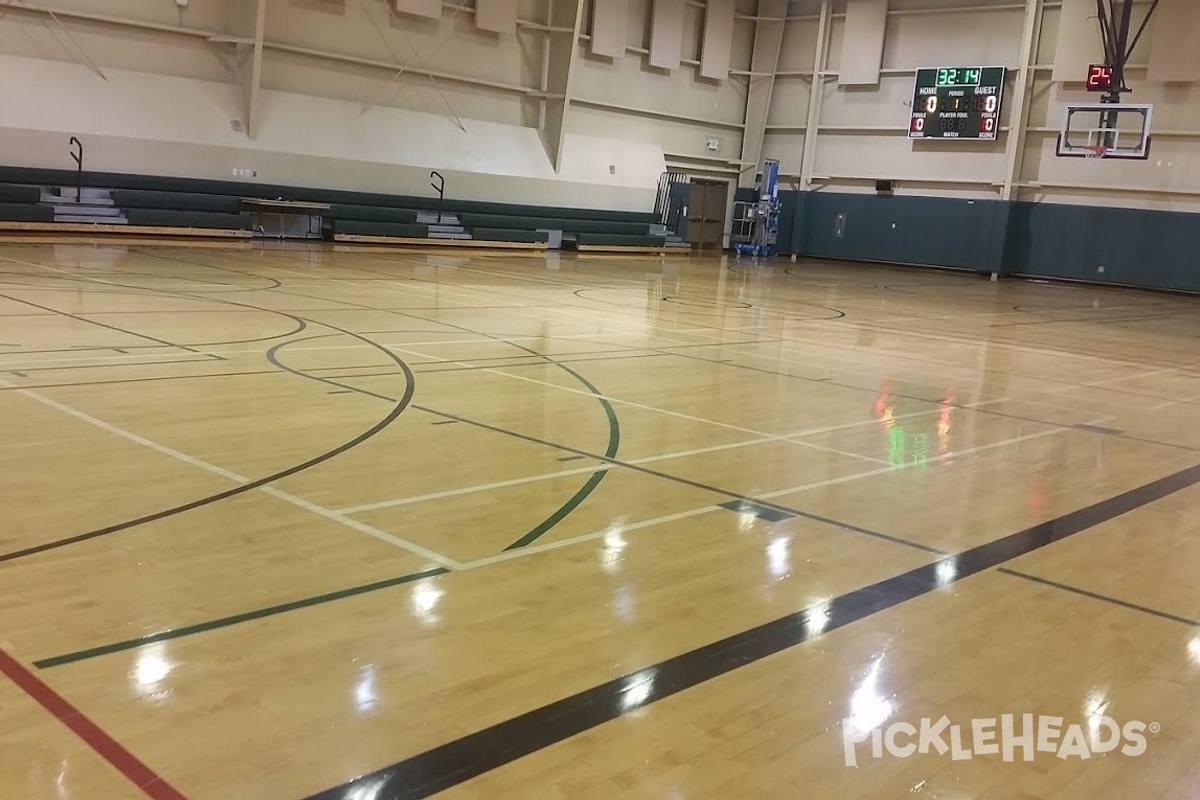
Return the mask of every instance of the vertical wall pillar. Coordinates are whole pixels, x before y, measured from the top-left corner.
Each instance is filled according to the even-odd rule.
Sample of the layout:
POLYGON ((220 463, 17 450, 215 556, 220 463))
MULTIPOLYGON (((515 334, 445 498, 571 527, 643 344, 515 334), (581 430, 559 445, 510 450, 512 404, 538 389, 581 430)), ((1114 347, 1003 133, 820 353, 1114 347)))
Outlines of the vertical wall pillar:
POLYGON ((239 39, 253 39, 251 43, 237 45, 238 78, 242 92, 245 128, 248 138, 255 139, 259 130, 261 77, 267 0, 244 0, 238 7, 239 16, 235 18, 239 39))
POLYGON ((991 237, 996 246, 992 247, 988 258, 993 280, 1003 271, 1009 213, 1018 191, 1023 165, 1031 103, 1033 67, 1036 57, 1042 24, 1042 0, 1025 0, 1025 8, 1018 70, 1011 90, 1009 130, 1005 148, 1005 162, 1000 209, 991 237))
POLYGON ((822 0, 817 40, 814 52, 814 61, 812 82, 809 99, 809 104, 805 127, 804 148, 801 164, 801 191, 807 191, 813 180, 820 125, 820 121, 828 53, 832 24, 832 10, 830 0, 822 0))
POLYGON ((759 0, 758 13, 755 29, 750 78, 748 85, 744 131, 741 156, 742 170, 739 181, 740 186, 752 186, 758 165, 763 159, 763 145, 782 41, 788 4, 787 0, 759 0))
POLYGON ((561 168, 566 116, 570 101, 573 75, 583 15, 583 0, 550 0, 550 30, 547 37, 547 80, 544 124, 541 132, 544 144, 553 169, 558 173, 561 168))

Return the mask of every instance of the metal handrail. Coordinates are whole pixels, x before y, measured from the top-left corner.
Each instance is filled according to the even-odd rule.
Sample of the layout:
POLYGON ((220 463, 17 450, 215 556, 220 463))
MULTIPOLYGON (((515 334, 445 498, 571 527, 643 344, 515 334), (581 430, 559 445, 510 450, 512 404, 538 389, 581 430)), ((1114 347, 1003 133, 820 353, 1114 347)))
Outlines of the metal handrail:
POLYGON ((445 179, 438 171, 433 171, 429 174, 431 178, 435 177, 439 179, 440 183, 430 183, 431 187, 438 192, 439 198, 437 211, 438 215, 437 220, 440 225, 442 222, 442 211, 444 200, 445 179))
POLYGON ((83 171, 83 167, 84 149, 81 141, 73 135, 70 139, 70 144, 78 148, 78 152, 72 151, 70 155, 77 165, 77 188, 76 203, 81 202, 82 187, 83 179, 82 175, 83 171))

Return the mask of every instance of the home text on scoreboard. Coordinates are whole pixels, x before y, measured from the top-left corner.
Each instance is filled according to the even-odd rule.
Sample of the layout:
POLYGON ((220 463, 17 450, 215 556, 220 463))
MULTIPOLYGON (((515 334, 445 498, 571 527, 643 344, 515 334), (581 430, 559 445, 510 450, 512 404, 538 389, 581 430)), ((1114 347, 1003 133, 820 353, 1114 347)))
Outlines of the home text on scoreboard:
POLYGON ((994 140, 998 138, 1006 69, 1003 67, 939 67, 918 69, 916 78, 908 138, 915 139, 953 139, 994 140))

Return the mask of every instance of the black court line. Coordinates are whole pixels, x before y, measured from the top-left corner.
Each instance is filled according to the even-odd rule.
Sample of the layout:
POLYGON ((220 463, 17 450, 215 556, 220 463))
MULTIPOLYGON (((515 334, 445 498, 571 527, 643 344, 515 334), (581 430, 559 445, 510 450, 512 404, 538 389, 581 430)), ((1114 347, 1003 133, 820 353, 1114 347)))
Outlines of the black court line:
POLYGON ((784 513, 794 517, 801 517, 889 542, 940 556, 947 555, 944 551, 911 541, 813 513, 800 510, 769 501, 656 470, 645 466, 524 434, 445 412, 414 404, 412 408, 448 419, 456 420, 472 426, 553 448, 702 490, 784 513))
POLYGON ((1196 627, 1200 627, 1200 621, 1194 620, 1112 597, 1007 568, 999 568, 999 572, 1050 587, 1062 590, 1154 616, 1196 627))
POLYGON ((369 796, 375 800, 400 800, 429 797, 629 713, 816 638, 1075 535, 1200 482, 1200 466, 1195 466, 1087 507, 955 555, 950 556, 840 596, 826 605, 809 607, 548 704, 311 796, 308 800, 347 800, 369 796))
MULTIPOLYGON (((670 357, 670 353, 648 353, 635 355, 605 356, 593 358, 557 358, 549 355, 525 356, 515 356, 511 358, 538 359, 524 363, 474 364, 462 366, 441 367, 446 364, 459 363, 450 361, 440 362, 419 362, 412 364, 415 374, 432 375, 444 373, 472 371, 513 369, 548 365, 557 366, 572 364, 594 362, 608 362, 626 360, 670 357), (421 367, 440 367, 436 369, 421 369, 421 367)), ((398 373, 392 372, 339 375, 340 379, 388 377, 398 373)), ((461 361, 470 362, 486 359, 472 359, 468 358, 461 361)), ((404 350, 400 345, 392 345, 399 350, 404 350)))
MULTIPOLYGON (((1129 435, 1120 430, 1084 424, 1077 424, 1034 418, 956 402, 948 404, 953 408, 984 415, 1006 418, 1035 423, 1064 430, 1073 429, 1119 437, 1127 440, 1196 452, 1200 452, 1200 448, 1182 444, 1129 435)), ((716 364, 725 364, 731 367, 787 378, 875 394, 877 390, 834 381, 829 377, 817 378, 777 371, 729 361, 722 361, 688 354, 671 352, 674 348, 643 348, 687 359, 716 364)), ((894 397, 937 406, 944 402, 901 393, 892 393, 894 397)), ((1034 405, 1045 405, 1035 400, 1023 400, 1015 398, 995 398, 1003 400, 1034 405)), ((1164 398, 1146 395, 1133 395, 1158 401, 1164 398)))
MULTIPOLYGON (((106 536, 177 515, 246 493, 307 470, 337 457, 359 446, 385 430, 409 408, 415 391, 415 377, 406 363, 392 352, 357 334, 325 323, 318 323, 375 347, 393 359, 406 376, 405 391, 399 399, 384 398, 394 405, 383 418, 365 431, 338 446, 304 462, 256 480, 174 507, 84 533, 70 536, 0 555, 0 563, 9 562, 106 536)), ((353 389, 328 381, 322 381, 343 389, 353 389)), ((289 368, 279 365, 284 371, 289 368)), ((355 389, 359 393, 370 393, 355 389)))
POLYGON ((1080 423, 1073 426, 1075 428, 1083 431, 1105 435, 1110 435, 1117 436, 1121 435, 1125 432, 1119 429, 1084 423, 1080 423))
POLYGON ((218 619, 167 630, 128 640, 108 644, 44 659, 33 663, 39 669, 47 669, 101 656, 220 629, 360 595, 368 594, 424 579, 438 576, 448 573, 448 569, 439 567, 420 572, 348 588, 241 613, 218 619))
MULTIPOLYGON (((538 444, 692 487, 787 514, 794 517, 801 517, 935 555, 944 556, 947 552, 926 545, 817 514, 796 509, 650 468, 618 459, 614 456, 593 453, 582 449, 553 442, 413 403, 412 408, 450 420, 538 444)), ((277 345, 267 352, 267 359, 274 365, 299 377, 309 378, 342 389, 347 389, 387 402, 396 402, 393 398, 379 393, 291 368, 278 360, 277 355, 279 350, 308 339, 295 339, 277 345)), ((547 356, 543 356, 547 363, 554 364, 559 363, 547 356)), ((338 376, 342 380, 351 380, 352 376, 338 376)))
MULTIPOLYGON (((178 375, 90 381, 36 384, 16 386, 0 386, 0 392, 7 391, 46 389, 72 387, 95 386, 149 382, 252 376, 282 375, 276 368, 269 370, 257 370, 221 373, 211 373, 192 375, 178 375)), ((185 361, 180 363, 204 363, 199 361, 185 361)))
POLYGON ((719 504, 721 508, 741 514, 751 515, 768 522, 780 522, 795 518, 794 514, 779 509, 767 507, 757 502, 745 500, 734 500, 719 504))
MULTIPOLYGON (((941 556, 946 555, 945 551, 820 515, 791 508, 660 471, 607 456, 552 442, 455 415, 413 404, 412 408, 477 427, 600 461, 739 500, 753 502, 759 505, 875 538, 941 556)), ((551 356, 544 355, 523 346, 486 333, 476 331, 451 323, 429 319, 410 313, 390 312, 400 316, 452 328, 497 340, 544 358, 547 363, 556 363, 551 356)), ((383 395, 291 369, 281 364, 276 364, 283 369, 342 388, 352 388, 361 393, 388 401, 392 400, 383 395)), ((682 355, 662 349, 642 347, 637 350, 670 355, 682 355)), ((710 347, 714 344, 679 345, 673 349, 688 347, 710 347)), ((338 300, 333 302, 356 305, 347 301, 338 300)), ((572 372, 569 367, 560 364, 562 369, 572 372)), ((286 290, 279 290, 286 294, 297 294, 286 290)), ((304 340, 292 340, 289 344, 304 340)))
MULTIPOLYGON (((126 368, 159 365, 203 364, 218 361, 224 362, 228 359, 210 354, 195 352, 196 357, 159 361, 118 362, 97 364, 91 363, 65 365, 50 367, 22 367, 21 371, 27 373, 38 373, 56 371, 110 369, 126 368)), ((19 352, 11 355, 24 355, 19 352)))
POLYGON ((1 298, 36 308, 74 320, 145 340, 199 354, 199 351, 187 346, 178 344, 145 334, 127 330, 56 309, 0 293, 1 298))

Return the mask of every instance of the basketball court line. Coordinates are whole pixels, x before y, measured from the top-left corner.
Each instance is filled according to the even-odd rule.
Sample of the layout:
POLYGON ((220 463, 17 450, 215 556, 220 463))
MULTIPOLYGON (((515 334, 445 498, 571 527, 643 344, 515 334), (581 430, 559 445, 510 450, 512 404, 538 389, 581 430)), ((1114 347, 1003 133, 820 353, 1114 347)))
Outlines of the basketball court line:
MULTIPOLYGON (((820 380, 801 375, 796 375, 729 361, 724 362, 693 355, 680 353, 680 357, 717 364, 800 380, 820 383, 824 385, 873 394, 877 394, 878 390, 830 380, 820 380)), ((985 405, 1007 401, 1025 403, 1063 411, 1077 411, 1079 409, 1025 398, 1013 397, 999 397, 967 404, 954 403, 953 407, 960 408, 977 409, 985 405)), ((1025 420, 1050 425, 1059 425, 1063 424, 1042 420, 1038 420, 989 410, 981 412, 987 414, 1025 420)), ((938 401, 911 395, 892 392, 891 396, 935 405, 938 401)), ((791 363, 802 363, 770 356, 747 353, 740 353, 738 357, 745 357, 787 361, 791 363)), ((861 374, 865 377, 874 377, 861 373, 850 374, 861 374)), ((1105 420, 1115 418, 1109 415, 1105 420)))
MULTIPOLYGON (((142 637, 109 644, 39 660, 35 664, 39 669, 53 667, 171 639, 180 638, 221 628, 384 589, 412 580, 450 573, 449 569, 440 569, 350 588, 179 628, 162 631, 142 637)), ((851 482, 913 467, 908 463, 901 466, 877 469, 760 494, 752 498, 740 498, 783 510, 791 515, 825 523, 837 528, 843 525, 763 501, 771 498, 851 482)), ((534 545, 488 557, 460 563, 456 571, 473 569, 603 538, 611 530, 604 530, 539 545, 534 545)), ((948 460, 1064 432, 1060 430, 1049 430, 931 457, 927 463, 948 460)), ((720 505, 713 504, 632 524, 622 528, 622 533, 723 510, 720 505)), ((851 529, 891 543, 915 548, 940 557, 946 554, 943 550, 859 529, 851 529)), ((592 467, 577 472, 593 472, 600 468, 592 467)), ((708 489, 717 494, 729 494, 720 490, 708 489)), ((560 449, 572 450, 559 445, 550 445, 560 449)), ((621 464, 609 464, 604 468, 612 468, 621 464)))
MULTIPOLYGON (((402 294, 413 293, 404 284, 416 283, 436 287, 439 296, 443 294, 458 295, 463 296, 466 292, 447 288, 436 280, 430 280, 411 276, 398 276, 358 267, 339 265, 343 269, 358 272, 364 272, 383 276, 383 279, 375 279, 377 283, 396 284, 395 288, 383 287, 384 291, 390 291, 402 294)), ((527 301, 530 305, 544 309, 546 315, 556 314, 565 318, 561 321, 576 324, 579 310, 596 313, 612 314, 623 317, 630 317, 633 312, 625 311, 605 311, 592 306, 567 303, 551 306, 545 306, 539 305, 536 298, 502 292, 497 293, 507 297, 511 297, 516 300, 527 301)), ((388 260, 403 264, 410 269, 417 267, 428 267, 441 268, 434 265, 421 264, 398 258, 388 260)), ((700 331, 722 333, 729 329, 706 326, 701 326, 700 331)), ((311 299, 317 299, 310 296, 281 288, 280 293, 311 299)), ((530 316, 522 313, 518 310, 524 307, 525 303, 513 305, 511 313, 517 316, 530 316)), ((383 310, 367 306, 363 306, 350 301, 335 300, 331 301, 374 310, 383 310)), ((279 271, 294 275, 299 275, 307 278, 311 276, 280 267, 279 271)), ((344 280, 344 284, 361 288, 380 288, 378 287, 364 287, 352 280, 344 280)), ((655 335, 670 338, 665 334, 655 331, 655 335)), ((469 292, 481 292, 485 291, 473 289, 469 292)), ((552 284, 559 288, 564 288, 556 284, 552 284)), ((446 302, 463 302, 451 300, 446 302)), ((427 309, 432 312, 438 309, 427 309)), ((429 320, 425 321, 438 322, 437 320, 429 320)), ((545 320, 545 315, 539 319, 545 320)), ((443 322, 439 324, 451 325, 443 322)), ((426 319, 421 317, 414 317, 420 319, 426 319)), ((776 341, 781 341, 773 336, 776 341)), ((319 298, 327 300, 330 298, 319 298)), ((402 313, 394 311, 392 313, 402 313)), ((295 259, 286 259, 290 261, 295 259)))
MULTIPOLYGON (((796 516, 813 519, 812 515, 786 507, 762 502, 769 499, 856 481, 910 468, 910 463, 897 467, 891 466, 814 482, 794 487, 760 493, 742 499, 779 509, 796 516)), ((611 528, 527 547, 522 549, 464 562, 459 567, 459 571, 472 569, 602 538, 611 533, 611 528)), ((1064 432, 1063 430, 1048 430, 930 457, 925 463, 935 463, 958 457, 963 457, 1064 432)), ((720 505, 708 505, 690 510, 623 525, 620 532, 625 533, 707 513, 723 510, 720 505)), ((893 543, 916 548, 938 555, 945 555, 946 551, 895 537, 868 531, 869 535, 893 543)), ((837 527, 844 527, 844 523, 832 523, 837 527)), ((830 524, 828 520, 816 519, 822 522, 830 524)), ((865 532, 855 528, 854 532, 865 532)))
MULTIPOLYGON (((787 363, 800 365, 813 369, 827 369, 825 365, 775 355, 771 356, 750 352, 743 352, 738 355, 749 358, 756 358, 770 360, 774 362, 783 361, 787 363)), ((1145 366, 1136 362, 1128 361, 1124 359, 1100 356, 1083 356, 1101 362, 1106 366, 1111 366, 1115 364, 1145 366)), ((715 342, 707 346, 722 347, 746 344, 791 344, 784 340, 762 340, 758 342, 738 343, 731 343, 715 342)), ((818 346, 824 348, 847 350, 858 354, 862 349, 850 345, 826 342, 820 342, 818 346)), ((898 354, 894 357, 907 361, 923 363, 933 363, 945 366, 942 362, 938 362, 930 359, 923 359, 907 354, 898 354)), ((1039 376, 1024 375, 1019 373, 1005 373, 1021 379, 1048 381, 1058 383, 1056 379, 1039 376)), ((1173 367, 1164 367, 1165 374, 1187 371, 1196 368, 1191 366, 1177 366, 1173 367)), ((794 375, 775 371, 759 370, 772 374, 812 381, 818 380, 801 375, 794 375)), ((1061 389, 1053 390, 1044 393, 1050 394, 1069 391, 1080 386, 1089 386, 1093 384, 1071 384, 1061 389)), ((1036 354, 1043 354, 1043 351, 1010 344, 1001 343, 1011 349, 1026 350, 1036 354)), ((972 340, 944 339, 944 340, 966 345, 989 344, 972 340)), ((1068 408, 1048 403, 1028 400, 1022 402, 1036 403, 1044 406, 1061 410, 1073 410, 1068 408)), ((967 365, 950 365, 951 369, 978 372, 978 368, 967 365)), ((863 391, 870 391, 861 387, 856 387, 849 384, 821 381, 833 385, 863 391)), ((660 352, 664 352, 676 349, 671 346, 643 348, 660 352)), ((852 371, 850 374, 873 378, 878 377, 868 373, 852 371)), ((713 363, 721 363, 711 360, 696 356, 679 355, 713 363)), ((805 320, 804 323, 828 322, 837 320, 805 320)), ((1139 375, 1139 377, 1159 374, 1160 370, 1139 375)), ((1134 396, 1151 397, 1151 396, 1121 391, 1134 396)), ((748 369, 757 369, 746 365, 733 364, 748 369)), ((695 347, 706 346, 702 344, 691 344, 687 346, 695 347)), ((823 356, 829 359, 836 359, 834 355, 823 356)), ((1125 380, 1130 376, 1111 380, 1125 380)), ((1060 351, 1048 351, 1056 355, 1060 351)), ((662 338, 672 338, 663 334, 662 338)), ((732 327, 725 330, 734 330, 732 327)))
POLYGON ((187 800, 184 796, 169 783, 120 744, 83 713, 3 649, 0 649, 0 671, 22 691, 72 732, 85 744, 152 800, 187 800))
MULTIPOLYGON (((349 515, 398 506, 406 505, 547 480, 613 468, 616 464, 598 464, 593 466, 541 474, 510 480, 472 486, 421 495, 397 498, 348 508, 337 509, 336 513, 349 515)), ((768 443, 777 440, 771 437, 762 437, 748 440, 656 455, 629 460, 628 463, 638 465, 734 449, 768 443)), ((810 428, 784 435, 784 440, 879 424, 877 419, 856 422, 810 428)), ((936 409, 896 415, 890 419, 896 421, 939 413, 936 409)), ((577 455, 572 458, 587 458, 577 455)), ((959 451, 963 454, 971 451, 959 451)), ((995 400, 986 402, 1000 402, 995 400)))
POLYGON ((312 796, 306 800, 344 800, 358 792, 391 799, 428 797, 672 696, 885 611, 1081 533, 1189 487, 1200 483, 1200 466, 1195 466, 1051 520, 853 591, 606 682, 474 732, 312 796), (634 700, 629 688, 635 685, 642 687, 634 700))
POLYGON ((21 373, 39 373, 55 371, 109 369, 115 369, 125 367, 139 367, 165 365, 206 364, 216 362, 224 362, 229 360, 218 357, 202 357, 200 358, 178 358, 162 361, 131 361, 116 363, 89 363, 95 359, 83 359, 78 362, 66 364, 61 364, 61 360, 56 360, 52 363, 60 363, 60 366, 48 366, 36 367, 24 366, 4 368, 0 368, 0 372, 21 373))
MULTIPOLYGON (((757 342, 731 343, 714 342, 706 344, 704 343, 690 343, 678 346, 648 347, 637 348, 640 349, 655 352, 661 352, 701 361, 712 363, 725 363, 697 356, 692 356, 685 354, 671 353, 672 350, 680 349, 683 347, 728 347, 745 345, 750 344, 770 344, 774 343, 787 344, 784 340, 761 340, 757 342)), ((739 364, 730 362, 731 366, 763 372, 769 374, 813 382, 819 382, 828 385, 863 392, 874 392, 874 390, 849 384, 815 379, 800 375, 796 375, 774 371, 748 365, 739 364)), ((753 353, 743 353, 738 354, 749 358, 757 358, 773 360, 777 361, 782 360, 788 363, 800 364, 819 369, 824 367, 809 365, 804 362, 790 359, 764 355, 753 353)), ((401 316, 441 325, 455 327, 452 323, 448 323, 409 313, 394 312, 401 316)), ((1019 402, 1026 402, 1060 410, 1076 410, 1071 408, 1038 401, 1028 400, 1023 400, 1019 402)), ((916 400, 922 402, 935 402, 926 399, 907 395, 897 395, 895 396, 916 400)), ((1114 360, 1096 356, 1090 359, 1100 361, 1107 365, 1111 365, 1114 360)), ((850 349, 857 352, 855 348, 845 346, 821 344, 821 346, 835 347, 839 349, 850 349)), ((970 341, 963 341, 952 339, 945 340, 962 344, 977 344, 976 342, 970 341)), ((878 376, 859 372, 850 372, 865 377, 877 379, 878 376)), ((977 372, 977 369, 967 366, 954 368, 977 372)), ((975 406, 979 406, 994 400, 989 400, 971 405, 975 406)), ((345 303, 352 305, 359 305, 346 301, 342 301, 338 300, 333 302, 345 303)), ((656 335, 669 339, 670 336, 656 332, 656 335)), ((522 314, 519 312, 512 312, 517 316, 533 316, 522 314)), ((919 359, 912 359, 905 356, 898 356, 910 360, 924 361, 919 359)), ((372 307, 366 306, 360 306, 361 308, 368 309, 372 307)), ((347 281, 352 285, 358 285, 351 281, 347 281)), ((834 321, 832 320, 822 320, 825 321, 834 321)), ((290 293, 285 290, 284 293, 290 293)), ((1033 352, 1041 352, 1034 350, 1033 352)))
MULTIPOLYGON (((499 371, 495 369, 484 369, 483 371, 493 374, 533 383, 570 392, 596 397, 609 402, 622 404, 650 411, 688 419, 688 420, 731 429, 761 437, 782 438, 768 433, 729 424, 707 420, 678 412, 674 412, 608 396, 562 386, 558 384, 551 383, 499 371)), ((392 351, 429 359, 426 363, 437 362, 455 364, 466 366, 473 366, 470 362, 441 358, 407 348, 415 345, 420 347, 420 343, 407 343, 403 346, 397 345, 381 345, 392 351)), ((430 319, 413 314, 392 311, 388 312, 402 316, 448 327, 454 327, 467 332, 485 336, 491 341, 517 341, 502 339, 448 323, 430 319)), ((835 453, 847 457, 879 463, 888 463, 884 460, 845 452, 813 444, 792 442, 794 444, 835 453)), ((639 347, 631 349, 654 351, 654 348, 639 347)), ((537 353, 530 354, 548 359, 552 357, 537 353)), ((710 346, 720 346, 720 342, 715 342, 710 346)), ((586 334, 581 336, 592 337, 596 334, 586 334)), ((358 285, 351 281, 346 281, 351 285, 358 285)), ((348 306, 358 304, 347 302, 348 306)), ((284 294, 294 294, 284 290, 284 294)), ((345 301, 336 300, 332 301, 341 303, 345 301)), ((528 316, 517 313, 518 316, 528 316)), ((545 337, 536 337, 540 340, 545 337)))
POLYGON ((56 309, 0 293, 0 298, 32 307, 80 322, 150 341, 163 345, 192 352, 198 352, 186 346, 177 344, 155 337, 126 330, 110 325, 56 309))
POLYGON ((1180 400, 1170 400, 1163 403, 1148 407, 1146 411, 1157 411, 1162 410, 1172 405, 1181 404, 1190 404, 1200 400, 1200 395, 1195 395, 1197 396, 1185 398, 1180 400))
MULTIPOLYGON (((85 355, 90 351, 79 349, 80 358, 53 358, 29 359, 14 364, 8 362, 7 358, 29 355, 19 351, 0 354, 0 371, 16 370, 21 371, 43 371, 51 369, 69 368, 77 364, 81 368, 100 366, 138 366, 146 359, 162 358, 164 353, 132 353, 97 356, 85 355)), ((193 354, 204 358, 179 358, 169 361, 157 361, 150 364, 197 363, 227 359, 216 357, 209 353, 198 352, 193 354)), ((96 348, 100 350, 112 350, 116 348, 96 348)), ((69 351, 55 351, 64 353, 69 351)), ((154 345, 158 348, 163 346, 154 345)))
POLYGON ((1109 596, 1008 568, 1001 567, 996 571, 1032 582, 1098 600, 1107 603, 1172 621, 1177 622, 1193 627, 1200 627, 1200 621, 1195 620, 1173 614, 1149 607, 1133 603, 1109 596))
POLYGON ((298 610, 370 593, 447 574, 449 570, 442 567, 383 580, 274 605, 199 623, 161 631, 136 638, 103 645, 39 660, 33 664, 40 671, 114 653, 199 634, 298 610))
MULTIPOLYGON (((965 333, 958 334, 957 338, 941 335, 928 331, 920 331, 908 329, 873 327, 872 323, 858 322, 857 326, 879 333, 883 333, 900 338, 923 339, 961 345, 969 345, 1010 350, 1016 353, 1071 359, 1078 361, 1097 361, 1107 365, 1120 364, 1125 366, 1144 367, 1145 363, 1124 357, 1077 351, 1058 350, 1046 347, 1035 347, 1004 340, 995 341, 979 337, 973 338, 965 333)), ((1161 366, 1194 369, 1198 366, 1191 362, 1168 361, 1164 363, 1160 361, 1161 366)), ((846 323, 846 320, 830 320, 835 323, 846 323)))
MULTIPOLYGON (((16 387, 0 378, 0 385, 14 390, 20 395, 121 438, 196 468, 219 476, 240 486, 251 484, 251 479, 163 445, 92 416, 33 391, 16 387)), ((414 543, 390 534, 265 484, 255 487, 260 491, 341 525, 412 553, 447 568, 457 568, 457 562, 414 543)))
MULTIPOLYGON (((1169 367, 1161 369, 1087 383, 1070 383, 1054 378, 1041 375, 1032 375, 989 368, 989 372, 1010 376, 1016 379, 1062 384, 1064 388, 1045 390, 1044 394, 1053 394, 1070 391, 1077 388, 1100 386, 1108 383, 1163 374, 1168 375, 1188 371, 1191 367, 1169 367)), ((978 372, 977 368, 966 365, 949 364, 935 359, 922 358, 907 353, 891 355, 892 357, 906 361, 937 365, 950 368, 978 372)), ((860 354, 867 351, 854 345, 825 342, 821 342, 816 346, 849 351, 860 354)), ((1120 390, 1113 390, 1137 396, 1154 397, 1120 390)), ((781 359, 791 363, 804 364, 804 362, 793 359, 781 359)), ((768 357, 757 354, 745 354, 762 358, 768 357)), ((836 359, 834 355, 828 355, 828 359, 836 359)), ((812 365, 816 368, 823 368, 823 365, 812 365)))
MULTIPOLYGON (((355 448, 387 429, 410 406, 415 388, 415 379, 408 365, 389 351, 381 350, 393 358, 407 378, 404 392, 400 400, 392 400, 394 406, 384 417, 365 431, 338 446, 304 462, 247 483, 161 511, 107 526, 103 528, 32 546, 0 555, 0 563, 12 561, 116 533, 202 507, 262 487, 312 468, 355 448)), ((324 323, 328 327, 368 343, 374 344, 359 335, 324 323)))
MULTIPOLYGON (((728 423, 723 423, 610 396, 564 386, 550 382, 504 372, 499 368, 485 368, 481 371, 572 393, 599 398, 617 404, 718 427, 729 429, 774 441, 787 441, 798 446, 807 447, 856 459, 887 464, 886 460, 852 453, 810 443, 791 441, 780 436, 728 423)), ((443 359, 404 347, 388 346, 393 351, 452 364, 468 365, 468 363, 451 359, 443 359)))

